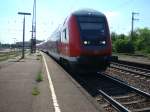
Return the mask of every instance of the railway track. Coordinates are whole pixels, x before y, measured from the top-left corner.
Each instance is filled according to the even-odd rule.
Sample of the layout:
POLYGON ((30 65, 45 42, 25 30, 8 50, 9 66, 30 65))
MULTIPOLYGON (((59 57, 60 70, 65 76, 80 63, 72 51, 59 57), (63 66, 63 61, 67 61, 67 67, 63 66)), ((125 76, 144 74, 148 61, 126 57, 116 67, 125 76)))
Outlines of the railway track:
MULTIPOLYGON (((110 88, 108 90, 102 89, 97 90, 100 92, 100 93, 104 98, 105 99, 101 98, 100 99, 98 98, 97 100, 103 107, 104 108, 109 111, 114 111, 116 110, 122 112, 149 112, 150 110, 150 94, 147 93, 133 87, 128 85, 125 83, 121 81, 106 74, 99 74, 111 81, 108 82, 114 83, 114 85, 109 87, 110 88), (123 92, 119 94, 114 94, 114 92, 117 93, 117 91, 123 92), (109 93, 108 91, 109 90, 109 93)), ((110 85, 112 85, 111 83, 110 85)))
POLYGON ((121 70, 129 73, 138 75, 143 76, 149 78, 150 78, 150 70, 148 69, 146 69, 142 68, 129 65, 117 63, 116 62, 112 62, 110 66, 110 68, 121 70))
POLYGON ((150 69, 150 64, 142 63, 134 62, 121 60, 113 60, 113 62, 120 64, 132 66, 145 69, 150 69))
POLYGON ((131 86, 121 80, 118 79, 108 75, 109 74, 102 73, 99 73, 95 74, 85 74, 87 75, 71 74, 71 75, 82 87, 86 89, 86 91, 94 97, 97 102, 101 106, 108 112, 146 112, 150 112, 150 94, 142 91, 131 86))
POLYGON ((92 74, 86 75, 74 75, 73 77, 87 90, 106 111, 110 112, 114 112, 118 111, 123 112, 149 112, 150 110, 150 94, 139 90, 140 89, 137 89, 128 85, 122 81, 118 79, 112 77, 106 74, 102 73, 97 73, 99 74, 91 75, 92 74))

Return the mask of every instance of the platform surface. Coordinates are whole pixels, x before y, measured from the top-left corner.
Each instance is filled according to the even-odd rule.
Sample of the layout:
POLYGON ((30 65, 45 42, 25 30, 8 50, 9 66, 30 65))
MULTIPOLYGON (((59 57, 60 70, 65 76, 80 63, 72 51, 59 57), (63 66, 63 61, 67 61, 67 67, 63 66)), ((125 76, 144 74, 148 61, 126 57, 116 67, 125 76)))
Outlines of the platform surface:
POLYGON ((35 55, 28 55, 25 59, 18 61, 12 60, 0 63, 0 112, 103 112, 103 110, 95 105, 93 101, 86 91, 73 79, 69 75, 69 74, 64 71, 55 61, 45 54, 43 54, 45 58, 45 60, 47 64, 47 68, 52 81, 57 99, 58 105, 54 105, 53 97, 48 78, 46 69, 45 64, 43 60, 37 60, 37 56, 35 55), (40 70, 42 70, 43 81, 39 82, 41 83, 36 82, 36 77, 40 70), (36 96, 32 95, 33 87, 37 87, 40 92, 40 94, 36 96), (56 111, 55 106, 56 108, 59 104, 59 107, 60 111, 56 111))
POLYGON ((48 67, 51 77, 54 87, 57 98, 57 99, 61 112, 102 112, 102 110, 101 109, 96 107, 91 101, 90 99, 85 93, 82 87, 76 83, 76 81, 70 77, 68 73, 67 73, 52 59, 49 56, 45 55, 44 56, 47 63, 48 67))
POLYGON ((41 64, 36 60, 35 56, 27 56, 26 58, 19 61, 15 60, 15 59, 4 62, 1 63, 0 74, 0 112, 32 112, 32 107, 34 96, 32 96, 32 90, 34 86, 36 83, 35 78, 41 66, 41 64))

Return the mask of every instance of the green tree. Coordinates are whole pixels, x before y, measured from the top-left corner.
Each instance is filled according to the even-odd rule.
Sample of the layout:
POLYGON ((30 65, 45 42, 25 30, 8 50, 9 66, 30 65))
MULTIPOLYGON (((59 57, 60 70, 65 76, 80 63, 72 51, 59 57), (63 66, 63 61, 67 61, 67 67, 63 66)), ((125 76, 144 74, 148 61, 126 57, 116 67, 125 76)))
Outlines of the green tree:
POLYGON ((119 36, 114 32, 112 32, 111 35, 112 42, 115 42, 117 40, 117 36, 119 36))
POLYGON ((146 28, 138 28, 140 29, 136 29, 133 33, 133 38, 131 38, 131 33, 130 33, 127 35, 121 34, 119 35, 114 32, 111 33, 112 40, 113 52, 126 53, 134 53, 134 51, 138 51, 140 53, 150 53, 150 29, 146 28))
POLYGON ((134 46, 131 41, 130 42, 128 38, 124 38, 126 39, 118 39, 115 43, 115 50, 119 53, 134 53, 134 46))
POLYGON ((115 42, 117 39, 118 35, 114 32, 111 33, 112 45, 112 51, 115 52, 116 52, 115 47, 115 42))
POLYGON ((142 28, 144 29, 138 29, 136 30, 136 34, 137 34, 135 42, 134 41, 136 48, 136 50, 140 51, 144 51, 146 53, 150 53, 150 29, 146 28, 142 28))

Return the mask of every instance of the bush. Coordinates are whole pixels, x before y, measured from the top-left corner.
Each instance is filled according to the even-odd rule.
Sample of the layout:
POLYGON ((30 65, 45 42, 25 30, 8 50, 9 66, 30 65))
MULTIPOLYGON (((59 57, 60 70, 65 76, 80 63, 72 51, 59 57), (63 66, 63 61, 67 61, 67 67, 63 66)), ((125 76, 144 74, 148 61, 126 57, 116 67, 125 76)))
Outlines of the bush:
POLYGON ((137 32, 136 40, 134 41, 136 48, 137 51, 141 51, 145 53, 150 53, 150 29, 146 28, 142 29, 137 29, 136 33, 137 32))
POLYGON ((118 39, 115 43, 115 50, 119 53, 134 53, 134 47, 133 43, 126 39, 118 39))

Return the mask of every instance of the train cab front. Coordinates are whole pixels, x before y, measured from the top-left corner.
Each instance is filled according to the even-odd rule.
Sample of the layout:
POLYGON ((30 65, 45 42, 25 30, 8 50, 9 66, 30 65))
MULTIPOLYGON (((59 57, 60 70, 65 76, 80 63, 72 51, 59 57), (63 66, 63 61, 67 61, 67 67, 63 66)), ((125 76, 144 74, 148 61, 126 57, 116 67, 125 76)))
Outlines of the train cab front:
POLYGON ((110 35, 108 26, 106 18, 104 14, 98 12, 90 11, 92 12, 86 11, 81 14, 80 12, 77 16, 76 14, 76 18, 79 30, 80 46, 80 55, 77 57, 76 57, 74 62, 72 61, 71 65, 75 65, 76 68, 80 70, 87 71, 97 71, 104 70, 109 66, 111 58, 112 49, 110 35))

